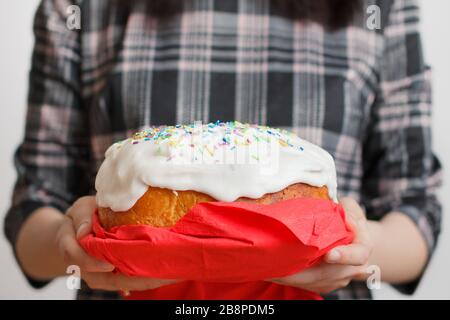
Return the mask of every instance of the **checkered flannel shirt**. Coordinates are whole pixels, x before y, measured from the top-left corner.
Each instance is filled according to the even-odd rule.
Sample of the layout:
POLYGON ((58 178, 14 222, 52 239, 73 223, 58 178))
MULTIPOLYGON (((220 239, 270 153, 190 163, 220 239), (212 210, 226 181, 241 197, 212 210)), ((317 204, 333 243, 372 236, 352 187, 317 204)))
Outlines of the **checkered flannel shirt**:
MULTIPOLYGON (((289 128, 304 138, 327 149, 335 159, 340 196, 350 196, 361 202, 369 219, 378 220, 393 211, 399 211, 411 218, 426 240, 431 257, 440 230, 441 210, 435 192, 440 183, 440 164, 431 151, 431 121, 430 70, 424 63, 418 26, 419 10, 415 0, 375 1, 381 7, 381 29, 371 30, 366 26, 365 8, 373 2, 365 1, 363 11, 349 27, 330 32, 315 22, 292 20, 277 13, 270 0, 186 0, 181 12, 168 19, 157 19, 148 10, 149 1, 133 0, 123 7, 118 0, 93 0, 89 1, 43 0, 37 10, 34 25, 35 44, 32 59, 25 136, 15 155, 15 161, 18 177, 5 223, 6 234, 13 247, 21 226, 33 210, 45 206, 55 207, 63 212, 80 196, 94 194, 94 179, 107 147, 112 143, 143 127, 200 121, 233 120, 289 128), (70 30, 67 26, 67 7, 77 3, 81 9, 81 30, 70 30)), ((364 283, 353 282, 347 287, 329 294, 327 298, 347 299, 370 298, 371 294, 364 283)), ((118 295, 88 289, 85 285, 77 298, 114 298, 118 295)), ((419 280, 396 287, 403 292, 412 293, 419 280)), ((37 288, 46 284, 28 277, 29 282, 37 288)))

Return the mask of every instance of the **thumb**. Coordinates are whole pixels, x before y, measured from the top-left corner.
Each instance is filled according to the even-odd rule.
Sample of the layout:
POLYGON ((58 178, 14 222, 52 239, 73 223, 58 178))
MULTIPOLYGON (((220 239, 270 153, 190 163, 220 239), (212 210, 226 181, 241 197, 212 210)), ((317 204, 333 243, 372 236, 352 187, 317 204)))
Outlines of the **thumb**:
POLYGON ((85 221, 84 220, 76 229, 76 238, 79 239, 80 239, 91 233, 92 229, 92 225, 91 222, 85 221))
POLYGON ((76 238, 79 239, 89 234, 92 230, 92 215, 97 207, 94 196, 86 196, 78 199, 67 212, 67 216, 71 218, 73 222, 73 226, 76 234, 76 238))
POLYGON ((373 247, 372 246, 372 239, 371 241, 369 226, 364 211, 356 201, 350 198, 343 198, 339 201, 343 207, 345 211, 348 225, 353 232, 355 237, 354 238, 353 243, 363 244, 369 248, 373 247))

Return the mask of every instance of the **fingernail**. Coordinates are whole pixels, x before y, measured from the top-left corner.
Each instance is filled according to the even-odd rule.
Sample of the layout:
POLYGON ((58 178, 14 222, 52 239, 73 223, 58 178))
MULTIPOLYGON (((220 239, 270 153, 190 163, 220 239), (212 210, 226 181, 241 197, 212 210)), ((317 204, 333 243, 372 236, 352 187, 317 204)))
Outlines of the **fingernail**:
POLYGON ((339 251, 334 249, 330 251, 328 255, 328 261, 333 262, 338 262, 341 257, 341 255, 339 251))
POLYGON ((97 266, 98 264, 99 269, 106 271, 110 271, 114 270, 115 267, 111 264, 107 262, 103 261, 98 261, 97 266))
POLYGON ((90 225, 89 222, 85 221, 86 222, 81 223, 78 228, 76 234, 77 239, 78 239, 83 236, 87 234, 86 230, 87 231, 90 225))

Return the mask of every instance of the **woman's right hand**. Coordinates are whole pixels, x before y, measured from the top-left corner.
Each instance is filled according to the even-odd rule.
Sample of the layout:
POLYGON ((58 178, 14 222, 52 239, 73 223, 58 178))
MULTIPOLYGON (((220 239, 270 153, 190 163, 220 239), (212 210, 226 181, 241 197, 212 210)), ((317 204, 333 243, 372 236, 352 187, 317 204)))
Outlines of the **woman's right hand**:
POLYGON ((113 273, 114 266, 104 261, 102 261, 88 255, 79 244, 77 240, 85 236, 91 232, 92 228, 91 217, 96 207, 95 197, 91 196, 87 196, 79 199, 68 209, 58 230, 56 237, 57 245, 60 254, 67 266, 72 265, 77 265, 80 269, 81 277, 91 289, 98 289, 112 291, 117 291, 122 290, 126 292, 131 291, 138 291, 152 289, 177 282, 176 280, 167 280, 139 277, 131 277, 117 273, 113 273))

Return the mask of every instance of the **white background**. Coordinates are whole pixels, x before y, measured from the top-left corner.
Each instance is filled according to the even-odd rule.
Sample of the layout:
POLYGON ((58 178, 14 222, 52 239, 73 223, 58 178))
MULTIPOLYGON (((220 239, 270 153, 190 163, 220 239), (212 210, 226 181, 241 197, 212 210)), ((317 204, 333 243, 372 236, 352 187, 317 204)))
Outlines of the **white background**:
MULTIPOLYGON (((12 162, 12 155, 23 134, 27 88, 27 77, 33 40, 32 33, 32 17, 39 0, 18 1, 0 0, 0 41, 1 45, 0 58, 0 203, 0 226, 3 231, 3 217, 10 203, 11 190, 15 177, 12 162)), ((450 88, 449 84, 450 62, 450 0, 422 0, 422 26, 426 59, 434 70, 434 148, 445 167, 450 166, 450 136, 449 132, 450 106, 450 88)), ((438 249, 421 285, 413 297, 402 296, 385 284, 375 294, 377 298, 390 299, 412 298, 417 299, 450 299, 450 220, 445 216, 449 213, 445 210, 443 230, 438 249)), ((75 293, 66 289, 64 279, 55 281, 44 289, 34 290, 29 287, 20 272, 12 256, 10 247, 4 237, 0 236, 0 299, 71 299, 75 293)), ((450 206, 450 188, 447 183, 442 190, 441 198, 446 210, 450 206)), ((448 169, 445 173, 445 180, 450 181, 450 172, 448 169)))

